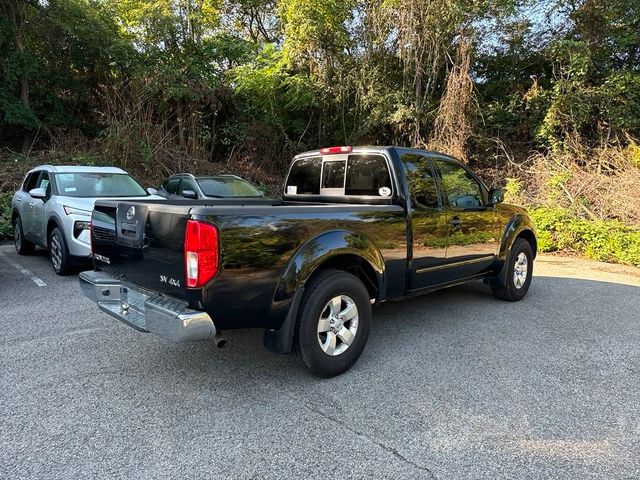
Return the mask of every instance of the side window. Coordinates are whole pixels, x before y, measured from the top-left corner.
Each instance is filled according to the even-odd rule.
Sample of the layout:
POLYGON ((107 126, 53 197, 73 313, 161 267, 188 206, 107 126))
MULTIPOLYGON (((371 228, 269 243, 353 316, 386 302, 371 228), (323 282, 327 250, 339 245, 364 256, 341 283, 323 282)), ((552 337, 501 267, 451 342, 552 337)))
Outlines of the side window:
POLYGON ((347 162, 347 166, 345 190, 345 195, 358 195, 390 197, 392 193, 391 180, 386 160, 382 155, 350 155, 347 162))
POLYGON ((197 193, 197 191, 193 183, 190 179, 183 178, 180 184, 179 193, 181 196, 184 190, 191 190, 197 193))
POLYGON ((404 165, 410 193, 414 202, 418 208, 427 208, 436 209, 440 207, 436 183, 430 163, 427 157, 415 154, 404 154, 400 157, 404 165))
POLYGON ((465 208, 472 207, 480 207, 484 206, 482 187, 470 173, 463 167, 455 163, 436 159, 435 162, 438 168, 442 186, 445 195, 448 200, 449 206, 465 208))
POLYGON ((45 190, 47 197, 50 196, 51 192, 51 188, 49 174, 47 171, 43 171, 37 182, 37 187, 35 188, 41 188, 45 190))
POLYGON ((320 194, 320 177, 322 162, 321 157, 314 157, 297 160, 293 163, 287 180, 285 192, 287 195, 316 194, 320 194))
POLYGON ((28 192, 33 189, 36 188, 36 184, 40 175, 41 171, 35 171, 30 173, 29 173, 25 179, 23 189, 24 191, 28 192))
POLYGON ((167 193, 172 194, 177 194, 177 191, 180 180, 179 178, 174 178, 169 180, 163 185, 163 186, 167 193))

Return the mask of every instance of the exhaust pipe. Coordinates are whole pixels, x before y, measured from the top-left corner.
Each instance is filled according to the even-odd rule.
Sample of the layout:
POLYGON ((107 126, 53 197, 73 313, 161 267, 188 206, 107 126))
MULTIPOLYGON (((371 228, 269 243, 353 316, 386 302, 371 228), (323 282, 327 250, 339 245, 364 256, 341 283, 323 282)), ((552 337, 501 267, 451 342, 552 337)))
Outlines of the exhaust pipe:
POLYGON ((222 334, 221 332, 218 332, 214 335, 213 340, 216 346, 221 349, 225 347, 227 345, 228 341, 222 334))

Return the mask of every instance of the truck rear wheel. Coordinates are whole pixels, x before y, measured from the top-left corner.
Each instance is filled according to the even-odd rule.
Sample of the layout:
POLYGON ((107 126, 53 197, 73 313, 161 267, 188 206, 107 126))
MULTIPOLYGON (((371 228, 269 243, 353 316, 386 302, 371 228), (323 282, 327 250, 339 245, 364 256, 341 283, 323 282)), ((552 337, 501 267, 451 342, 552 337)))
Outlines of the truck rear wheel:
POLYGON ((367 342, 371 321, 371 305, 367 289, 359 279, 350 273, 338 270, 327 270, 321 272, 309 282, 300 306, 294 341, 294 353, 301 365, 315 375, 321 377, 332 377, 345 372, 358 360, 367 342))

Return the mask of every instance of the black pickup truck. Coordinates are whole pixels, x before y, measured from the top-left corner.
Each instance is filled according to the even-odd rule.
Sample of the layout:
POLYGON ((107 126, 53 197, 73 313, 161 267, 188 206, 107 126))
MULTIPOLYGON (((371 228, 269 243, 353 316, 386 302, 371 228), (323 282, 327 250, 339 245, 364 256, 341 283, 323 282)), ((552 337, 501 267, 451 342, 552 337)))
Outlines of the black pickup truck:
POLYGON ((277 353, 295 353, 302 365, 318 376, 333 377, 351 368, 363 351, 370 331, 372 307, 385 301, 404 298, 476 279, 484 279, 497 298, 512 301, 523 299, 530 285, 537 243, 532 224, 524 209, 504 204, 501 189, 489 189, 463 164, 444 154, 400 147, 332 147, 300 154, 293 159, 285 182, 282 200, 259 199, 144 201, 97 200, 90 225, 95 271, 81 272, 80 283, 84 291, 104 311, 141 332, 151 332, 176 342, 213 339, 219 345, 226 341, 219 332, 229 329, 263 328, 265 348, 277 353))

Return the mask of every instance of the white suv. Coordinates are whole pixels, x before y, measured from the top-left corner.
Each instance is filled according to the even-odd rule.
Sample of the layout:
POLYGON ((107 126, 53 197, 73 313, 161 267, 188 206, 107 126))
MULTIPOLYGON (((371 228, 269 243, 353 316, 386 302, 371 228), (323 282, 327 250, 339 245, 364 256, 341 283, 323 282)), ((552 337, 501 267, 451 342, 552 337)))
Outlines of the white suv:
POLYGON ((68 273, 71 266, 79 261, 85 261, 91 256, 90 235, 90 220, 95 201, 100 198, 148 199, 163 199, 155 194, 154 188, 147 190, 121 168, 109 167, 44 166, 36 168, 28 172, 20 189, 14 194, 12 202, 12 218, 14 229, 15 248, 20 255, 33 253, 37 245, 49 249, 54 271, 61 276, 68 273))

